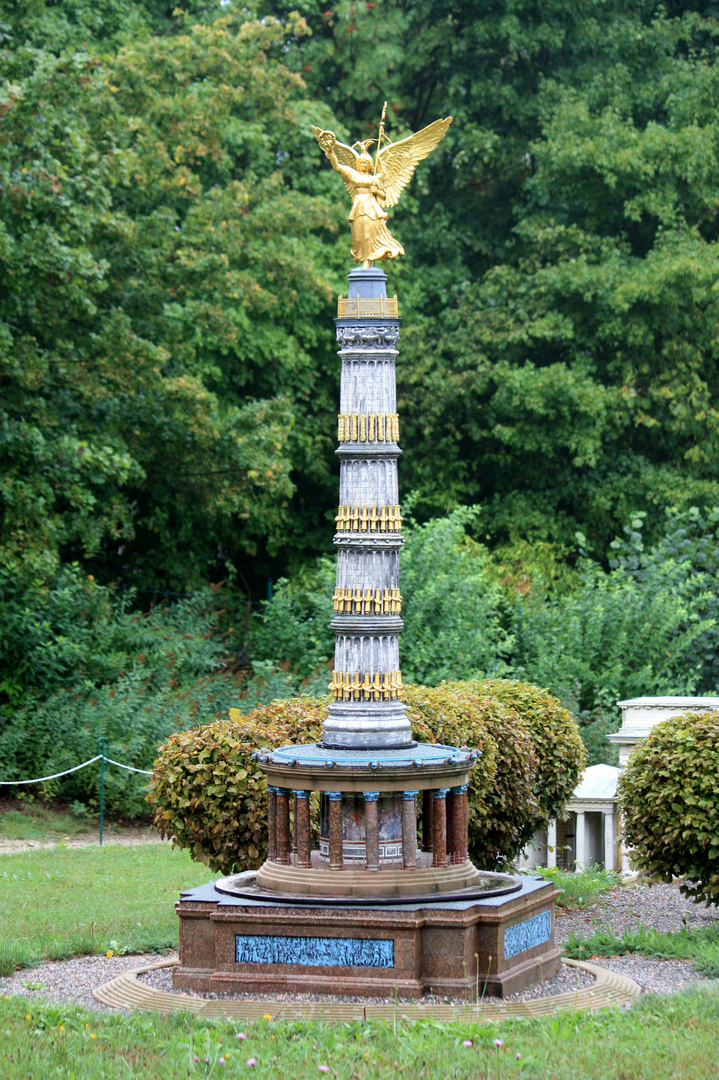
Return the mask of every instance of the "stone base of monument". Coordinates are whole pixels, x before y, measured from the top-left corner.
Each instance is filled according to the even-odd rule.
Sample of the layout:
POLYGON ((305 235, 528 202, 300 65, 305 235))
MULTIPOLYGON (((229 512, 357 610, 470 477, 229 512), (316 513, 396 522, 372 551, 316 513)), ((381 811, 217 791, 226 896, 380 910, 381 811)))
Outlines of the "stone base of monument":
POLYGON ((174 987, 212 993, 323 993, 361 997, 390 996, 417 998, 427 994, 474 999, 487 995, 506 997, 558 972, 561 952, 554 942, 556 888, 544 879, 516 878, 512 890, 496 890, 490 895, 464 899, 433 899, 365 904, 311 897, 311 911, 299 900, 253 899, 218 890, 213 883, 184 892, 176 906, 180 922, 180 963, 174 970, 174 987))

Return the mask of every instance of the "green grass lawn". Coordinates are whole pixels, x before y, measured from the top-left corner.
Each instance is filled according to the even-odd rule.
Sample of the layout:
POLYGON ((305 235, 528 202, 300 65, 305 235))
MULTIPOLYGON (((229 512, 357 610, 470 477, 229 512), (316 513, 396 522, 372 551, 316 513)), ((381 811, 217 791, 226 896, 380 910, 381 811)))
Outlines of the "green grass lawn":
MULTIPOLYGON (((281 1080, 325 1075, 355 1080, 402 1076, 423 1079, 532 1077, 544 1080, 699 1080, 719 1076, 719 988, 707 991, 691 990, 667 998, 645 997, 626 1012, 603 1012, 593 1015, 565 1013, 552 1018, 479 1027, 471 1022, 359 1023, 333 1026, 316 1022, 259 1022, 237 1025, 185 1016, 164 1017, 141 1014, 103 1014, 0 995, 0 1079, 9 1080, 98 1080, 256 1075, 281 1080)), ((0 856, 0 971, 7 975, 20 963, 93 952, 160 950, 177 943, 177 924, 173 906, 180 890, 213 878, 206 868, 164 845, 51 850, 0 856)))
POLYGON ((88 831, 91 823, 85 818, 76 816, 69 812, 37 802, 18 803, 12 808, 0 812, 0 838, 6 840, 54 841, 71 838, 88 831))
POLYGON ((181 890, 212 879, 213 875, 206 867, 192 862, 186 852, 172 851, 169 845, 150 844, 130 847, 111 846, 0 855, 0 975, 10 974, 18 965, 27 966, 44 958, 53 959, 108 951, 125 952, 157 951, 177 946, 178 936, 174 904, 181 890))
POLYGON ((181 1077, 260 1077, 281 1080, 329 1075, 344 1080, 371 1080, 398 1077, 427 1080, 525 1078, 548 1080, 703 1080, 718 1077, 719 992, 688 991, 671 998, 646 997, 626 1013, 610 1011, 590 1015, 567 1013, 536 1021, 511 1021, 498 1026, 463 1023, 353 1023, 334 1027, 320 1022, 231 1024, 181 1016, 101 1014, 32 1003, 16 998, 0 1001, 0 1074, 4 1080, 95 1080, 126 1077, 141 1080, 176 1080, 181 1077))

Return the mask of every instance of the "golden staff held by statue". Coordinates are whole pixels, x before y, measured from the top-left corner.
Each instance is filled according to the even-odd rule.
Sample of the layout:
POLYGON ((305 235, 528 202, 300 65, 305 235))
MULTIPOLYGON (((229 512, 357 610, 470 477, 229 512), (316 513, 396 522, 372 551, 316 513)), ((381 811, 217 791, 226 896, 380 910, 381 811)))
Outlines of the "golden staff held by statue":
POLYGON ((391 234, 386 224, 388 217, 385 207, 395 207, 403 190, 412 178, 417 164, 435 148, 448 130, 452 117, 438 120, 415 134, 382 148, 387 102, 382 111, 375 162, 367 149, 376 141, 372 139, 354 143, 352 147, 338 142, 334 133, 312 126, 312 132, 333 167, 341 176, 352 198, 351 210, 348 218, 352 231, 352 258, 366 269, 373 263, 404 255, 404 248, 391 234))

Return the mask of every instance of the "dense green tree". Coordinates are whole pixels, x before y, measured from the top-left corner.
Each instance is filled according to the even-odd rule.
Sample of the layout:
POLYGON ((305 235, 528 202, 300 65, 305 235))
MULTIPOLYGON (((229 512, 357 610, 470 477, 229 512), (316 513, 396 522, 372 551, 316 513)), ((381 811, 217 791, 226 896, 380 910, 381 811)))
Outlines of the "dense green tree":
MULTIPOLYGON (((715 326, 717 155, 715 50, 719 28, 712 5, 641 3, 504 0, 453 7, 427 2, 341 0, 301 7, 314 36, 296 41, 290 60, 312 88, 354 130, 372 130, 382 98, 390 100, 393 138, 449 112, 456 120, 395 219, 413 267, 391 268, 404 299, 402 357, 399 376, 407 480, 422 492, 424 512, 481 500, 486 530, 496 536, 534 536, 569 542, 580 525, 601 553, 628 512, 644 507, 658 527, 663 505, 716 501, 716 339, 715 326)), ((267 10, 283 15, 282 1, 267 0, 267 10)))
POLYGON ((308 521, 289 512, 292 467, 305 473, 305 500, 313 482, 327 482, 332 423, 307 424, 306 415, 331 414, 333 388, 322 363, 331 353, 331 301, 337 283, 325 274, 325 238, 337 230, 336 203, 304 192, 277 160, 297 147, 308 110, 300 83, 278 60, 284 29, 226 19, 161 38, 149 36, 109 58, 17 48, 4 53, 3 131, 0 137, 0 251, 5 277, 0 301, 2 562, 13 571, 47 580, 67 558, 81 558, 102 577, 182 589, 233 568, 261 542, 272 549, 293 535, 301 546, 308 521))

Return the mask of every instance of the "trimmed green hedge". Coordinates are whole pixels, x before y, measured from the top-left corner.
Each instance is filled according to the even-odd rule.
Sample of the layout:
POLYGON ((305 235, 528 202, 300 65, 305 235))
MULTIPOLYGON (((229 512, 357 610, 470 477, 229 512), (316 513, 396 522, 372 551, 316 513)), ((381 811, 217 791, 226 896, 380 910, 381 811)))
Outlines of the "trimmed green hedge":
POLYGON ((624 845, 632 850, 633 863, 652 876, 669 883, 674 877, 684 878, 679 888, 686 895, 719 907, 719 713, 691 713, 669 718, 653 728, 648 737, 636 746, 619 781, 618 794, 623 823, 622 832, 624 845))
MULTIPOLYGON (((529 686, 488 680, 483 683, 447 683, 435 688, 407 686, 405 698, 416 737, 422 741, 466 745, 483 751, 470 779, 470 851, 475 862, 486 870, 507 865, 529 840, 549 812, 576 785, 581 767, 581 744, 576 728, 566 714, 548 694, 529 686), (550 776, 550 794, 537 795, 537 777, 550 776), (551 775, 561 757, 563 775, 551 775)), ((192 730, 175 733, 160 749, 148 796, 157 826, 196 859, 223 875, 260 866, 266 857, 266 781, 251 755, 258 747, 320 741, 328 700, 296 698, 259 707, 244 716, 232 709, 228 718, 192 730)))

